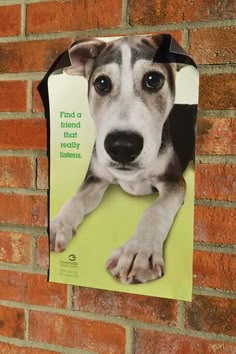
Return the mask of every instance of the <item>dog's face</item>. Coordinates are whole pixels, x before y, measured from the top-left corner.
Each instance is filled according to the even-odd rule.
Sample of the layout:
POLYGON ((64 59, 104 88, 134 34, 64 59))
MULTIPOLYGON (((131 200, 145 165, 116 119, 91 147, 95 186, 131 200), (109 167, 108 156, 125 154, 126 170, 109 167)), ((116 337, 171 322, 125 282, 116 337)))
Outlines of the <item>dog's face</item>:
POLYGON ((163 64, 153 62, 160 40, 160 36, 152 37, 138 37, 123 38, 107 43, 94 39, 80 42, 70 49, 72 67, 67 69, 67 73, 83 75, 88 81, 88 94, 90 111, 96 126, 96 149, 99 162, 115 172, 124 174, 131 171, 135 171, 146 168, 156 160, 162 141, 162 132, 163 126, 174 104, 175 92, 175 74, 176 68, 175 64, 163 64))

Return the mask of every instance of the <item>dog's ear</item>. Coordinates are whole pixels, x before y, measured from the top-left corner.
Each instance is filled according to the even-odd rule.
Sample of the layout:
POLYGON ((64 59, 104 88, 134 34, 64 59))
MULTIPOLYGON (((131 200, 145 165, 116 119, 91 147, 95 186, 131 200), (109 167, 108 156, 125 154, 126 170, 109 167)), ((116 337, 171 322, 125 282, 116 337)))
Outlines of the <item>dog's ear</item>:
POLYGON ((92 39, 81 40, 74 43, 69 50, 69 54, 71 66, 64 68, 64 72, 70 75, 78 75, 86 77, 89 76, 93 66, 94 61, 98 55, 107 44, 103 41, 94 38, 92 39))
POLYGON ((172 38, 170 34, 157 34, 159 35, 154 35, 150 37, 149 41, 158 49, 154 58, 154 62, 165 63, 170 63, 174 65, 175 65, 176 71, 178 71, 187 66, 190 65, 196 66, 195 62, 192 59, 179 44, 180 43, 176 42, 174 38, 172 38))

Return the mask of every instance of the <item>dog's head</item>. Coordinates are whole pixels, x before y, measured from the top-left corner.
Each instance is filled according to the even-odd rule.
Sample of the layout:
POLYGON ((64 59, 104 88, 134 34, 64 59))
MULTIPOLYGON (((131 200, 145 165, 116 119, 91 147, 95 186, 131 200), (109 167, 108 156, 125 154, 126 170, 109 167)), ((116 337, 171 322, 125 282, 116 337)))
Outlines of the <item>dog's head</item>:
POLYGON ((65 70, 68 74, 84 76, 88 81, 88 92, 90 112, 95 121, 96 131, 96 151, 100 163, 109 168, 122 171, 135 171, 146 168, 155 161, 159 152, 162 140, 162 132, 163 126, 174 104, 175 94, 175 75, 177 68, 177 64, 157 63, 153 60, 162 40, 162 35, 155 36, 140 36, 126 37, 107 43, 97 39, 82 40, 73 45, 69 52, 72 65, 65 70))

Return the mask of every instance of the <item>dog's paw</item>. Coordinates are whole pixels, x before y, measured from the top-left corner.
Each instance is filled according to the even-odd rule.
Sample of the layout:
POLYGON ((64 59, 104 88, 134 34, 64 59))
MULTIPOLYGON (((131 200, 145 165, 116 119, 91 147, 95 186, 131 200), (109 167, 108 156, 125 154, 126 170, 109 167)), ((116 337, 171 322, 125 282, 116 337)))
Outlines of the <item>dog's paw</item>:
POLYGON ((144 283, 153 280, 161 278, 163 275, 164 262, 161 253, 160 248, 150 242, 150 244, 144 244, 138 240, 132 239, 123 246, 119 248, 114 251, 109 259, 106 264, 106 269, 112 274, 114 278, 123 283, 131 284, 144 283))
POLYGON ((59 216, 51 221, 50 222, 50 251, 61 252, 65 250, 69 241, 71 240, 75 233, 75 230, 68 224, 62 219, 61 220, 59 216))

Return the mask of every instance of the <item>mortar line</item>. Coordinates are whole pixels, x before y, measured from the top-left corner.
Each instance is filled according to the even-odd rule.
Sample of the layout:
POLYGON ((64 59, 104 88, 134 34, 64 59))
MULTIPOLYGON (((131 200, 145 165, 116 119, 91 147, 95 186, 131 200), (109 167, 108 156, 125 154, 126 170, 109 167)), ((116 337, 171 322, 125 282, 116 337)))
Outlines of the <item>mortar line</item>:
POLYGON ((207 288, 209 287, 204 288, 193 286, 193 295, 200 295, 204 296, 217 297, 231 299, 236 299, 236 292, 232 291, 225 290, 219 289, 207 288))
POLYGON ((189 54, 189 33, 188 29, 185 28, 183 31, 183 47, 188 54, 189 54))
POLYGON ((94 352, 89 352, 84 350, 80 350, 72 348, 59 346, 60 345, 45 343, 47 342, 41 342, 30 340, 23 339, 18 339, 11 337, 0 336, 0 342, 3 342, 9 344, 15 345, 23 348, 24 347, 35 349, 49 350, 64 354, 94 354, 94 352))
POLYGON ((73 286, 71 285, 67 285, 67 309, 69 310, 73 310, 73 286))
POLYGON ((198 117, 201 118, 211 118, 220 119, 229 118, 236 119, 236 111, 234 110, 209 110, 199 109, 198 112, 198 117))
POLYGON ((217 200, 197 199, 196 198, 194 202, 195 206, 202 206, 215 207, 219 207, 230 208, 235 209, 236 207, 236 202, 227 201, 217 200))
POLYGON ((0 7, 2 6, 9 5, 14 5, 21 4, 21 0, 1 0, 0 7))
POLYGON ((46 157, 47 155, 47 151, 45 150, 1 150, 0 152, 0 156, 17 156, 22 157, 26 156, 31 157, 46 157))
POLYGON ((22 0, 21 3, 21 34, 24 39, 26 35, 26 5, 25 0, 22 0))
POLYGON ((210 75, 208 76, 219 74, 224 74, 235 73, 236 71, 236 64, 232 62, 233 63, 228 63, 216 64, 212 63, 204 64, 199 64, 198 67, 200 74, 201 75, 210 75))
POLYGON ((197 155, 196 158, 196 164, 222 164, 226 165, 231 164, 236 164, 236 155, 197 155))
POLYGON ((185 305, 184 301, 178 301, 178 307, 177 318, 178 328, 184 328, 185 316, 185 305))
POLYGON ((46 235, 47 237, 47 228, 45 227, 37 227, 20 225, 0 224, 0 231, 5 232, 23 233, 30 234, 34 233, 36 235, 34 236, 46 235))
POLYGON ((129 326, 130 327, 126 327, 126 354, 134 354, 135 352, 135 330, 134 328, 129 326))
POLYGON ((124 27, 128 27, 129 25, 129 1, 127 0, 122 0, 122 19, 123 25, 124 27))
POLYGON ((23 119, 45 119, 44 113, 42 112, 0 112, 0 119, 2 120, 23 119))
POLYGON ((198 242, 194 242, 194 250, 197 251, 206 251, 214 253, 219 253, 232 255, 236 254, 236 245, 222 244, 214 244, 198 242))
POLYGON ((7 194, 13 194, 30 195, 47 196, 47 190, 40 190, 34 189, 28 188, 30 189, 18 188, 6 188, 2 187, 1 189, 0 187, 0 193, 7 194))
POLYGON ((29 316, 30 318, 29 313, 29 309, 27 308, 24 309, 25 315, 25 339, 28 340, 29 340, 30 336, 30 330, 29 326, 30 328, 29 321, 30 321, 29 316))
POLYGON ((33 102, 32 102, 33 100, 33 96, 32 98, 33 94, 32 95, 33 91, 33 82, 32 80, 28 80, 27 95, 27 112, 32 113, 33 102))
POLYGON ((29 274, 40 275, 47 275, 47 269, 40 268, 36 270, 33 266, 33 264, 27 265, 14 264, 6 263, 0 263, 0 270, 5 271, 17 272, 21 272, 29 274))
MULTIPOLYGON (((38 266, 36 264, 36 238, 33 232, 32 235, 32 239, 31 248, 31 252, 32 268, 33 269, 37 272, 38 271, 38 266)), ((42 269, 40 266, 39 268, 42 269)))
POLYGON ((0 81, 25 80, 25 81, 28 80, 36 81, 41 80, 46 73, 41 71, 39 72, 27 72, 9 73, 0 73, 0 81))

